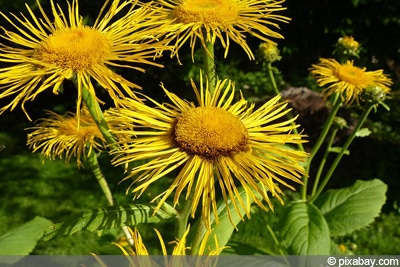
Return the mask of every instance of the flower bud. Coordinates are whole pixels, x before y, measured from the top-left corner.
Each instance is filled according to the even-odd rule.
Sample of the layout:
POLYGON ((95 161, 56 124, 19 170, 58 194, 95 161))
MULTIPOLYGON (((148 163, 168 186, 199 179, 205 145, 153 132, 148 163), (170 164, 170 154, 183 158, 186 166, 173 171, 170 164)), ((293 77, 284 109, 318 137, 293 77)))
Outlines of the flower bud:
POLYGON ((387 95, 387 91, 383 88, 379 86, 367 86, 362 93, 361 98, 363 100, 366 102, 380 103, 384 101, 386 99, 387 95))
POLYGON ((257 53, 259 62, 268 63, 272 63, 281 59, 281 56, 279 55, 280 51, 279 50, 275 44, 269 43, 263 42, 265 43, 261 43, 258 49, 257 53))
POLYGON ((358 58, 359 57, 360 47, 359 43, 351 36, 346 36, 339 38, 338 41, 335 46, 334 54, 338 54, 341 57, 346 57, 353 56, 358 58))

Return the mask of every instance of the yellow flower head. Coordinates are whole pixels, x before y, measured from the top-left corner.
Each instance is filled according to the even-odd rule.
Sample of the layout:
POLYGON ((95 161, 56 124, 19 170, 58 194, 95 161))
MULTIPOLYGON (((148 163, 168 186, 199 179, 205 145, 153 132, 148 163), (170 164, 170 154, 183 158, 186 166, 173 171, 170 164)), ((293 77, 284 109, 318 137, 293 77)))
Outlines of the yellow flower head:
POLYGON ((279 95, 255 110, 243 97, 234 104, 234 87, 230 80, 218 80, 214 93, 210 93, 207 85, 204 89, 202 80, 200 90, 192 83, 198 102, 198 106, 183 100, 164 88, 166 94, 173 104, 162 104, 150 99, 157 107, 150 107, 137 101, 127 99, 119 111, 114 114, 116 120, 129 122, 136 127, 133 131, 120 129, 117 133, 129 134, 137 136, 129 141, 121 143, 121 153, 114 160, 114 164, 118 165, 140 160, 150 160, 146 163, 133 168, 125 179, 134 178, 131 186, 138 197, 153 183, 179 168, 179 172, 170 186, 157 198, 161 198, 156 210, 160 208, 163 202, 174 192, 174 205, 178 204, 182 192, 186 189, 185 199, 189 197, 190 191, 194 192, 190 216, 194 217, 197 207, 201 202, 203 219, 209 226, 211 210, 218 221, 215 189, 218 185, 226 205, 229 198, 235 206, 235 210, 243 219, 242 208, 249 217, 250 211, 250 202, 243 201, 237 188, 240 184, 245 188, 247 199, 252 199, 261 207, 266 208, 255 192, 258 192, 272 209, 272 205, 267 192, 279 199, 282 192, 277 182, 293 189, 285 180, 301 183, 299 179, 305 172, 298 162, 306 160, 306 153, 287 148, 284 144, 302 144, 301 135, 291 133, 294 119, 285 120, 284 116, 289 112, 286 102, 279 104, 279 95))
POLYGON ((334 59, 329 59, 321 58, 319 64, 314 64, 310 70, 317 80, 319 86, 328 86, 323 92, 326 98, 335 93, 339 93, 346 105, 351 105, 355 99, 359 103, 359 95, 362 93, 364 89, 370 86, 376 86, 381 88, 387 93, 391 91, 389 87, 392 83, 391 79, 384 75, 382 70, 370 71, 366 71, 366 68, 361 68, 354 66, 352 61, 348 61, 342 65, 334 59))
POLYGON ((358 51, 360 46, 358 42, 351 36, 345 36, 338 39, 338 45, 342 46, 343 48, 347 50, 358 51))
POLYGON ((288 22, 290 19, 284 16, 278 15, 275 13, 287 9, 281 6, 284 0, 273 0, 269 1, 257 0, 160 0, 161 7, 158 8, 160 20, 165 21, 165 27, 169 28, 172 33, 168 35, 175 37, 175 51, 172 56, 177 54, 182 45, 189 40, 193 56, 196 40, 199 39, 203 47, 206 47, 206 42, 215 43, 216 39, 220 41, 225 50, 224 56, 226 57, 229 49, 230 43, 232 41, 240 45, 245 51, 250 59, 254 59, 254 55, 246 41, 246 34, 250 34, 259 39, 266 42, 273 42, 269 38, 283 38, 283 36, 270 28, 279 28, 278 22, 288 22))
POLYGON ((345 36, 340 38, 339 38, 337 44, 336 42, 335 47, 334 54, 340 57, 340 58, 347 59, 351 56, 358 58, 359 57, 360 49, 360 44, 351 36, 345 36))
POLYGON ((51 0, 52 20, 48 16, 38 1, 38 6, 43 18, 36 17, 32 10, 27 6, 28 11, 31 18, 23 16, 19 18, 12 14, 8 16, 1 12, 0 13, 9 23, 15 27, 15 32, 3 28, 4 32, 0 37, 7 41, 7 44, 0 44, 0 62, 7 66, 0 68, 0 99, 12 97, 11 102, 0 108, 0 114, 8 109, 13 110, 19 103, 29 119, 29 116, 24 107, 25 102, 34 100, 37 95, 46 90, 51 89, 54 94, 58 94, 65 79, 71 79, 76 83, 78 91, 77 104, 77 112, 79 116, 82 97, 82 88, 86 87, 93 96, 97 95, 92 79, 105 89, 117 105, 118 99, 124 95, 135 96, 131 89, 138 86, 123 78, 112 70, 109 66, 133 68, 143 72, 141 68, 129 65, 126 63, 141 63, 160 66, 149 60, 156 56, 160 49, 165 48, 155 37, 157 22, 152 16, 152 11, 145 5, 140 8, 135 8, 135 1, 106 1, 92 27, 84 25, 83 19, 79 14, 78 0, 72 0, 72 4, 68 3, 68 12, 65 14, 60 7, 51 0))
POLYGON ((27 143, 33 150, 33 152, 40 150, 45 157, 53 160, 58 157, 61 158, 65 157, 66 162, 69 162, 72 156, 76 157, 78 166, 82 165, 81 159, 92 153, 93 150, 100 151, 106 148, 106 143, 102 135, 92 117, 89 113, 87 109, 82 109, 78 127, 78 117, 73 113, 69 112, 65 115, 60 115, 50 111, 47 112, 50 117, 46 118, 40 119, 35 127, 28 128, 27 130, 34 130, 28 134, 27 143))
POLYGON ((280 53, 278 48, 275 44, 269 43, 264 43, 266 42, 259 44, 258 53, 258 61, 265 63, 272 63, 281 59, 280 53))

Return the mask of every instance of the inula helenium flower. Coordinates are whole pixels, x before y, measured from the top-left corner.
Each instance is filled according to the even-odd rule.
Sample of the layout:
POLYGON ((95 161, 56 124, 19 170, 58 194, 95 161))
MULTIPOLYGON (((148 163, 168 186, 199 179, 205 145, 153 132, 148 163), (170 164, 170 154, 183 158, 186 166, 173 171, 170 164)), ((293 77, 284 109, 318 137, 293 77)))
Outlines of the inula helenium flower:
POLYGON ((334 53, 334 54, 338 54, 338 56, 350 56, 359 57, 360 49, 360 44, 351 36, 342 36, 344 37, 340 37, 338 41, 335 46, 336 46, 334 53))
MULTIPOLYGON (((218 224, 216 193, 218 186, 226 205, 231 200, 235 207, 235 211, 243 218, 241 207, 249 217, 250 211, 250 202, 243 200, 237 187, 242 185, 246 190, 246 197, 266 209, 258 194, 272 209, 272 205, 268 193, 279 199, 282 192, 278 183, 294 189, 287 181, 301 182, 300 178, 304 173, 304 169, 298 163, 306 159, 306 153, 287 148, 285 144, 302 144, 301 135, 292 133, 294 119, 285 120, 285 115, 289 112, 286 102, 279 103, 279 95, 257 109, 242 97, 238 102, 234 102, 235 90, 233 84, 228 80, 218 80, 214 93, 210 93, 208 86, 204 88, 200 80, 200 90, 192 83, 198 101, 198 105, 183 100, 176 95, 164 89, 167 96, 174 104, 162 104, 150 99, 156 106, 151 107, 137 101, 128 99, 114 115, 122 121, 131 123, 135 127, 132 131, 120 129, 117 133, 130 134, 134 137, 129 141, 120 143, 122 151, 114 161, 116 165, 125 164, 139 160, 149 160, 145 163, 133 168, 125 179, 132 178, 131 188, 139 197, 153 183, 166 177, 175 170, 179 171, 169 187, 158 197, 159 201, 156 211, 169 196, 174 193, 173 205, 179 204, 181 194, 186 190, 185 199, 193 192, 191 215, 194 218, 197 207, 201 203, 203 217, 209 226, 211 210, 218 224)), ((229 217, 232 211, 228 210, 229 217)))
POLYGON ((157 8, 161 20, 165 21, 165 25, 171 29, 171 35, 175 35, 175 54, 189 40, 192 51, 192 57, 196 41, 199 39, 204 48, 207 42, 215 43, 216 39, 220 41, 225 50, 225 58, 227 55, 231 41, 240 45, 251 59, 255 59, 253 53, 246 41, 246 34, 250 34, 259 39, 266 42, 273 42, 270 38, 283 38, 283 36, 275 31, 279 26, 278 22, 288 22, 289 18, 275 13, 285 10, 281 5, 285 0, 272 0, 268 1, 258 0, 160 0, 161 8, 157 8))
POLYGON ((34 100, 36 96, 46 90, 52 90, 53 94, 58 94, 65 79, 71 79, 76 82, 78 91, 77 104, 77 114, 81 104, 82 88, 86 87, 93 96, 97 95, 92 79, 101 85, 115 102, 124 95, 135 96, 130 88, 139 87, 115 73, 110 67, 126 67, 141 70, 141 68, 129 65, 128 63, 141 63, 158 65, 151 60, 162 46, 154 37, 157 21, 152 18, 151 12, 146 6, 136 9, 134 1, 106 1, 100 13, 92 26, 85 26, 83 19, 79 14, 78 0, 73 0, 72 4, 68 4, 68 10, 65 14, 60 7, 51 1, 51 8, 53 19, 48 16, 38 0, 38 6, 43 18, 36 16, 32 10, 27 6, 30 18, 26 16, 18 17, 12 14, 8 16, 1 12, 0 14, 15 28, 14 32, 3 28, 4 33, 0 35, 6 42, 0 44, 0 62, 7 66, 0 68, 0 99, 9 98, 11 102, 0 108, 0 114, 8 109, 13 110, 19 103, 29 119, 24 107, 25 102, 34 100))
MULTIPOLYGON (((103 151, 106 147, 106 143, 103 136, 86 108, 82 109, 78 128, 78 119, 76 114, 69 112, 63 116, 50 111, 47 112, 49 117, 38 120, 37 125, 26 130, 33 130, 28 134, 27 143, 33 150, 33 152, 40 151, 46 158, 50 159, 61 158, 65 157, 65 161, 69 162, 72 156, 76 157, 78 166, 82 165, 81 159, 83 159, 94 150, 95 151, 103 151)), ((107 112, 105 115, 107 120, 107 112)))
POLYGON ((382 70, 370 71, 366 71, 366 68, 361 68, 354 66, 352 61, 348 61, 342 65, 334 59, 329 59, 321 58, 319 64, 314 64, 310 70, 312 74, 316 77, 317 81, 320 86, 328 86, 323 92, 327 98, 334 93, 339 93, 346 105, 352 104, 354 100, 359 101, 359 96, 363 91, 366 88, 370 86, 378 86, 387 92, 391 91, 389 87, 392 83, 391 79, 384 75, 382 70))

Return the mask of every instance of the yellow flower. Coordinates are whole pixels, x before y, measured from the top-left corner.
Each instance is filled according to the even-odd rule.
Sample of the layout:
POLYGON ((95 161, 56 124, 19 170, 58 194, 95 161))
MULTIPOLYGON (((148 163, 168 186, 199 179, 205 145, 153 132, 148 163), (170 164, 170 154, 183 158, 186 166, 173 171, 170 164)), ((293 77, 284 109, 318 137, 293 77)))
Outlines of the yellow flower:
POLYGON ((179 49, 189 40, 193 56, 195 44, 198 38, 205 49, 207 42, 215 43, 216 39, 220 41, 225 50, 224 56, 226 57, 229 49, 230 43, 232 41, 240 45, 251 59, 255 59, 253 53, 246 41, 246 34, 250 34, 263 41, 275 43, 269 38, 284 38, 281 34, 277 33, 273 28, 279 28, 278 22, 283 22, 287 23, 290 19, 284 16, 275 13, 287 9, 281 6, 284 0, 273 0, 269 1, 257 0, 160 0, 161 7, 157 7, 159 14, 160 20, 165 21, 165 27, 171 29, 171 36, 175 36, 175 50, 172 56, 177 55, 179 49))
MULTIPOLYGON (((63 116, 50 111, 47 112, 50 117, 46 118, 40 119, 37 126, 26 129, 34 132, 29 133, 27 139, 27 143, 34 152, 41 150, 41 154, 46 158, 53 160, 58 157, 61 158, 65 157, 65 161, 69 162, 72 156, 76 157, 78 166, 82 166, 81 158, 84 158, 94 150, 99 151, 106 149, 106 142, 93 119, 85 107, 81 112, 80 122, 78 128, 78 117, 73 113, 69 112, 63 116)), ((107 113, 104 114, 107 121, 107 113)))
POLYGON ((351 36, 345 36, 340 38, 339 37, 338 44, 341 46, 345 49, 347 50, 354 51, 358 51, 359 49, 359 43, 351 36))
MULTIPOLYGON (((114 243, 122 252, 126 257, 129 263, 129 266, 135 267, 148 266, 157 266, 160 264, 155 264, 153 260, 154 258, 142 256, 150 256, 139 232, 135 227, 134 232, 129 228, 132 236, 134 245, 133 249, 129 247, 127 249, 119 243, 114 243)), ((190 266, 197 266, 202 267, 207 266, 216 266, 217 257, 212 257, 220 254, 225 247, 219 248, 217 240, 215 236, 214 239, 216 249, 214 250, 207 248, 207 242, 209 238, 209 232, 207 232, 204 237, 200 245, 198 256, 203 256, 196 258, 196 262, 191 262, 190 266)), ((186 247, 186 239, 190 229, 189 225, 182 238, 169 243, 170 244, 175 244, 171 256, 185 256, 190 247, 186 247)), ((173 267, 188 266, 187 257, 164 257, 164 267, 173 267)), ((165 243, 160 233, 157 229, 154 229, 159 239, 163 255, 164 256, 168 256, 168 255, 165 243)), ((107 267, 107 264, 99 256, 92 254, 102 267, 107 267)))
POLYGON ((281 59, 280 53, 278 48, 276 45, 269 43, 264 43, 266 42, 259 44, 258 53, 258 61, 268 64, 268 63, 272 63, 281 59))
MULTIPOLYGON (((210 225, 210 213, 213 212, 218 222, 216 199, 216 187, 219 187, 225 203, 230 199, 235 206, 235 210, 243 219, 242 208, 248 217, 250 213, 250 203, 242 200, 237 188, 240 184, 245 188, 247 199, 252 199, 261 207, 266 208, 255 192, 258 192, 267 203, 269 207, 273 208, 267 192, 282 201, 279 195, 283 193, 276 183, 280 183, 292 189, 285 179, 300 183, 299 179, 304 173, 304 169, 298 163, 306 159, 306 153, 290 149, 283 145, 302 143, 301 135, 290 133, 296 126, 292 125, 293 119, 285 120, 284 116, 289 112, 286 102, 279 103, 280 96, 275 97, 256 110, 242 96, 238 102, 234 103, 234 87, 230 80, 218 80, 214 94, 209 92, 208 84, 204 90, 202 80, 200 90, 192 83, 199 105, 187 102, 164 88, 166 94, 173 104, 162 104, 150 99, 157 107, 150 107, 137 101, 128 99, 114 115, 118 119, 135 126, 133 131, 120 129, 117 133, 136 135, 131 141, 121 143, 121 150, 113 163, 118 165, 140 160, 150 159, 147 163, 133 168, 125 179, 134 178, 131 186, 138 197, 153 183, 179 168, 179 173, 170 186, 157 198, 161 200, 155 210, 158 210, 167 197, 175 191, 173 203, 177 206, 181 194, 186 189, 185 199, 193 192, 193 202, 190 215, 194 218, 197 207, 201 202, 203 216, 206 225, 210 225)), ((227 214, 231 216, 229 209, 227 214)))
POLYGON ((339 38, 337 43, 335 45, 335 49, 333 53, 339 57, 343 59, 348 59, 350 55, 351 56, 359 58, 360 48, 360 44, 351 36, 344 36, 340 38, 339 38))
POLYGON ((323 92, 326 98, 335 93, 339 93, 346 105, 351 105, 355 99, 359 103, 359 96, 363 91, 363 90, 369 86, 376 86, 381 88, 387 93, 391 91, 389 87, 392 83, 391 79, 384 75, 382 70, 370 71, 366 71, 366 68, 360 68, 353 65, 353 61, 348 61, 342 65, 334 59, 329 59, 321 58, 319 64, 314 64, 310 70, 317 80, 318 84, 322 87, 328 84, 328 86, 323 92))
POLYGON ((59 94, 64 79, 70 79, 76 82, 78 92, 77 103, 77 113, 79 114, 82 98, 82 88, 86 87, 92 95, 96 97, 99 102, 92 79, 102 86, 117 105, 119 97, 127 95, 133 98, 134 94, 131 89, 138 86, 115 73, 110 67, 125 67, 144 71, 138 67, 129 65, 126 63, 141 63, 159 66, 151 60, 159 53, 159 49, 163 48, 162 43, 156 40, 154 28, 157 27, 157 22, 152 16, 153 12, 145 5, 140 8, 135 8, 135 1, 106 1, 93 26, 85 26, 82 18, 79 14, 79 8, 77 0, 72 0, 72 4, 68 4, 68 11, 65 15, 61 8, 51 0, 51 8, 54 19, 52 22, 38 1, 38 6, 43 18, 36 16, 31 9, 27 6, 28 11, 31 18, 24 16, 20 18, 12 14, 8 16, 1 12, 0 13, 9 23, 15 27, 15 32, 4 29, 4 34, 0 35, 9 44, 0 44, 0 62, 8 64, 0 69, 0 98, 13 97, 10 103, 0 108, 0 114, 8 109, 13 110, 19 103, 29 119, 24 106, 25 102, 34 100, 36 96, 46 90, 51 89, 54 94, 59 94))
MULTIPOLYGON (((133 232, 130 228, 128 228, 131 233, 133 240, 134 247, 128 251, 119 243, 113 243, 122 250, 123 254, 126 255, 145 256, 149 254, 141 236, 136 227, 133 232)), ((181 239, 177 239, 174 241, 168 243, 174 245, 171 255, 178 256, 182 256, 187 255, 191 248, 186 246, 186 240, 190 230, 190 225, 189 225, 183 235, 181 239)), ((210 237, 210 232, 206 232, 201 242, 199 249, 198 255, 208 255, 210 256, 219 255, 220 253, 225 247, 219 248, 217 240, 214 235, 215 248, 217 249, 213 250, 207 247, 207 243, 210 237)), ((168 256, 167 248, 160 232, 156 229, 154 229, 159 239, 161 247, 162 253, 164 256, 168 256)), ((176 266, 171 264, 167 264, 164 266, 176 266)))

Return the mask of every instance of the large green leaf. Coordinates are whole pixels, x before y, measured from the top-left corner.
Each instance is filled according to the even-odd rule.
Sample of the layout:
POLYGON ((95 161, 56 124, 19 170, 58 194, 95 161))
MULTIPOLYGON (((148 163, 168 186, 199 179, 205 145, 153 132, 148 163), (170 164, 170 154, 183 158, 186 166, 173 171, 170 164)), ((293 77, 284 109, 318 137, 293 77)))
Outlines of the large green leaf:
POLYGON ((341 236, 352 232, 368 225, 379 215, 380 211, 386 200, 385 194, 388 186, 378 179, 373 179, 375 180, 365 181, 357 180, 352 186, 345 188, 325 191, 315 202, 315 205, 319 207, 327 222, 330 228, 330 232, 332 236, 341 236))
POLYGON ((162 210, 158 210, 156 214, 153 216, 154 207, 151 205, 138 204, 140 205, 101 207, 88 210, 75 214, 62 223, 55 224, 48 227, 45 231, 44 240, 48 240, 56 237, 60 235, 70 235, 82 230, 94 231, 98 230, 115 228, 126 225, 129 226, 136 225, 142 223, 158 223, 175 215, 166 212, 162 210))
MULTIPOLYGON (((6 233, 0 237, 0 255, 28 255, 33 250, 36 245, 38 240, 43 236, 44 229, 53 223, 49 220, 38 216, 33 219, 14 229, 6 233)), ((15 257, 0 257, 0 263, 5 263, 4 260, 11 260, 15 262, 19 259, 15 257)), ((10 264, 14 262, 12 262, 6 262, 10 264)))
POLYGON ((328 255, 330 251, 330 237, 328 225, 319 209, 310 203, 302 202, 294 203, 288 206, 286 213, 282 214, 281 227, 281 233, 282 243, 286 248, 290 254, 297 255, 328 255))

